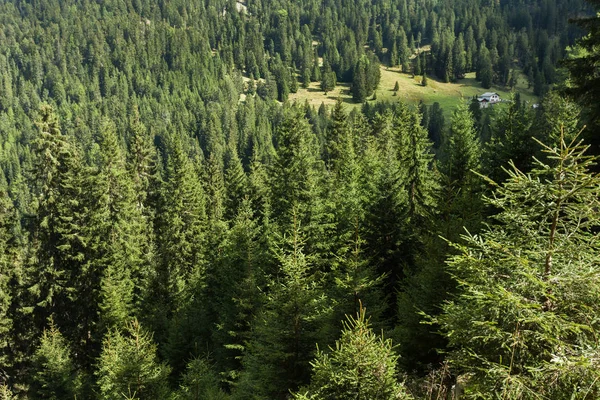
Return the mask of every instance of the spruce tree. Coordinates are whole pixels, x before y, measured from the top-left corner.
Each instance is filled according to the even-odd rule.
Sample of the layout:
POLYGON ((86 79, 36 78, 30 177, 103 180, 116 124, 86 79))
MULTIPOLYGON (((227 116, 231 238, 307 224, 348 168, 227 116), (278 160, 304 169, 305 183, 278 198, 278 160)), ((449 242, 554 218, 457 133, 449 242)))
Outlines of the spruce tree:
POLYGON ((34 235, 36 250, 37 267, 33 272, 31 291, 35 298, 34 315, 38 329, 42 329, 50 316, 55 315, 55 321, 62 329, 65 336, 76 346, 74 350, 79 354, 81 363, 87 364, 93 355, 91 333, 97 320, 101 271, 97 264, 89 263, 90 253, 87 247, 89 236, 86 208, 89 200, 85 198, 83 190, 89 175, 82 162, 77 150, 60 131, 57 118, 50 106, 44 105, 41 109, 38 123, 40 134, 37 144, 38 158, 36 169, 36 185, 39 195, 34 235))
POLYGON ((444 260, 451 251, 446 240, 457 241, 463 229, 476 233, 482 218, 482 207, 480 190, 481 182, 476 174, 479 170, 481 150, 470 113, 465 104, 460 104, 452 115, 451 128, 440 150, 441 187, 439 192, 438 213, 429 230, 422 238, 422 250, 416 254, 414 266, 402 284, 398 299, 398 313, 401 317, 395 329, 394 336, 403 355, 401 363, 406 369, 425 372, 428 364, 435 365, 442 360, 441 353, 446 345, 445 340, 435 333, 436 328, 424 323, 423 312, 433 315, 438 315, 443 304, 455 290, 455 283, 444 267, 444 260))
POLYGON ((211 367, 209 360, 198 358, 194 358, 188 363, 186 371, 183 376, 179 391, 176 393, 174 398, 178 400, 225 400, 229 398, 219 387, 219 377, 211 367))
POLYGON ((585 155, 589 147, 574 141, 566 143, 563 135, 559 144, 544 147, 548 162, 536 161, 533 169, 527 174, 512 166, 507 179, 487 201, 499 212, 494 217, 495 222, 480 235, 467 235, 462 239, 467 243, 456 247, 460 253, 448 261, 448 268, 459 284, 460 294, 443 307, 443 314, 435 320, 441 324, 452 350, 449 356, 457 374, 469 373, 468 391, 474 396, 488 396, 494 392, 506 398, 532 399, 541 396, 554 399, 595 398, 600 394, 599 373, 594 333, 598 328, 600 275, 594 266, 598 261, 597 231, 600 224, 598 212, 598 191, 600 176, 589 171, 598 159, 585 155))
POLYGON ((501 181, 506 177, 506 173, 503 168, 510 159, 520 170, 527 171, 531 168, 532 159, 530 155, 539 155, 539 146, 532 137, 532 126, 533 120, 530 109, 520 101, 518 94, 512 97, 511 102, 508 108, 504 108, 494 122, 493 126, 491 139, 484 150, 485 168, 489 177, 496 181, 501 181))
POLYGON ((327 211, 327 206, 324 201, 324 166, 318 159, 317 139, 311 131, 308 123, 297 108, 284 109, 284 117, 277 129, 275 138, 277 145, 277 152, 276 157, 270 169, 272 220, 278 233, 282 236, 292 223, 294 218, 298 219, 300 228, 307 243, 307 250, 316 255, 328 255, 330 241, 329 231, 331 222, 327 211))
MULTIPOLYGON (((598 123, 600 115, 600 107, 598 107, 600 95, 599 91, 600 87, 597 74, 598 66, 595 61, 598 56, 598 43, 600 43, 600 17, 596 12, 592 15, 578 18, 572 21, 588 33, 579 39, 575 48, 571 49, 564 63, 569 71, 570 85, 566 88, 566 92, 575 99, 590 112, 590 121, 596 126, 598 123)), ((597 11, 600 7, 600 2, 597 0, 585 0, 597 11)))
POLYGON ((0 384, 0 400, 17 400, 18 398, 13 392, 8 385, 4 384, 0 384))
POLYGON ((326 150, 325 159, 327 167, 332 171, 337 171, 337 164, 342 156, 342 152, 347 148, 346 142, 349 140, 350 128, 348 123, 346 114, 343 108, 343 102, 339 97, 332 111, 331 117, 332 123, 326 133, 326 150))
POLYGON ((80 377, 74 364, 70 353, 71 351, 69 344, 59 331, 51 319, 49 329, 44 330, 40 343, 33 357, 33 372, 31 376, 31 383, 29 394, 32 398, 59 399, 77 399, 79 392, 81 382, 80 377))
MULTIPOLYGON (((386 275, 385 290, 390 291, 396 286, 398 279, 402 274, 402 256, 401 245, 408 236, 406 230, 408 226, 407 214, 408 202, 407 192, 403 180, 405 172, 400 160, 395 121, 391 111, 375 116, 374 125, 374 131, 375 137, 368 139, 364 153, 361 158, 360 173, 361 191, 365 197, 365 225, 363 238, 366 242, 364 247, 366 259, 376 265, 378 275, 386 275)), ((394 313, 389 304, 385 304, 386 312, 385 317, 390 318, 394 313)), ((355 227, 356 221, 350 221, 350 227, 355 227)), ((357 237, 355 232, 351 237, 356 242, 357 237)))
POLYGON ((471 170, 477 170, 480 164, 481 151, 478 136, 473 123, 473 118, 465 103, 461 103, 455 110, 452 115, 450 131, 444 142, 442 149, 444 160, 442 164, 442 171, 449 180, 449 182, 465 185, 471 170))
MULTIPOLYGON (((330 140, 334 139, 335 145, 328 146, 335 149, 335 158, 332 162, 331 176, 328 183, 330 187, 329 192, 335 227, 335 242, 333 246, 335 257, 332 261, 332 270, 331 278, 334 284, 329 286, 329 294, 334 302, 334 309, 332 315, 333 327, 348 314, 358 313, 359 301, 372 306, 371 313, 377 317, 385 307, 382 290, 383 276, 378 276, 375 266, 368 258, 363 237, 366 231, 366 211, 368 203, 364 179, 366 178, 357 148, 357 132, 351 125, 339 101, 332 113, 333 124, 331 131, 330 140)), ((375 171, 369 170, 369 175, 375 171)))
POLYGON ((149 295, 151 302, 146 312, 151 320, 158 341, 162 343, 168 324, 168 320, 178 310, 183 307, 194 293, 204 284, 205 274, 205 234, 207 222, 205 193, 200 183, 198 174, 192 161, 184 151, 181 138, 173 134, 168 139, 165 181, 161 189, 159 208, 155 225, 157 248, 160 258, 149 295))
POLYGON ((492 62, 490 56, 490 52, 485 45, 485 43, 482 43, 479 51, 478 58, 477 77, 481 82, 482 87, 486 89, 492 88, 491 87, 493 79, 493 67, 492 62))
POLYGON ((398 357, 395 353, 391 340, 378 337, 371 329, 369 321, 366 317, 366 310, 361 307, 356 317, 347 317, 340 339, 336 341, 335 348, 330 348, 328 352, 319 350, 314 361, 311 363, 312 371, 311 384, 294 395, 294 399, 298 400, 353 399, 369 399, 376 400, 411 399, 404 386, 398 379, 396 365, 398 357))
POLYGON ((169 367, 157 361, 156 348, 151 335, 144 330, 137 321, 137 320, 127 323, 123 331, 119 328, 113 329, 104 339, 97 372, 99 389, 103 399, 113 400, 128 398, 135 399, 168 398, 169 394, 168 383, 169 367))
POLYGON ((226 153, 227 159, 225 174, 225 189, 226 193, 225 204, 225 219, 230 220, 235 217, 242 202, 246 198, 248 191, 248 178, 244 170, 242 163, 234 146, 230 145, 226 153))
POLYGON ((122 325, 134 315, 134 288, 141 286, 144 280, 149 274, 149 267, 143 253, 150 246, 148 242, 146 221, 138 204, 138 197, 134 191, 134 184, 126 167, 126 162, 117 139, 115 128, 112 122, 105 120, 101 128, 101 164, 93 181, 96 201, 94 208, 89 211, 91 221, 90 228, 94 239, 89 243, 93 251, 94 263, 98 263, 98 269, 102 271, 101 296, 101 317, 105 328, 122 325))
POLYGON ((17 249, 15 241, 12 233, 14 224, 15 213, 14 206, 7 192, 7 183, 4 176, 4 173, 0 171, 0 363, 7 368, 11 366, 14 356, 10 354, 10 349, 14 332, 11 308, 13 303, 14 279, 17 272, 15 263, 16 261, 17 249))
POLYGON ((279 269, 269 286, 266 302, 262 310, 255 320, 250 340, 246 343, 246 350, 243 360, 244 369, 233 398, 238 399, 286 399, 289 392, 308 382, 309 374, 309 362, 313 355, 314 344, 318 342, 324 318, 327 314, 327 304, 322 285, 322 279, 310 262, 310 255, 305 255, 303 249, 305 245, 300 232, 299 220, 293 211, 293 221, 286 237, 285 247, 278 250, 279 269))

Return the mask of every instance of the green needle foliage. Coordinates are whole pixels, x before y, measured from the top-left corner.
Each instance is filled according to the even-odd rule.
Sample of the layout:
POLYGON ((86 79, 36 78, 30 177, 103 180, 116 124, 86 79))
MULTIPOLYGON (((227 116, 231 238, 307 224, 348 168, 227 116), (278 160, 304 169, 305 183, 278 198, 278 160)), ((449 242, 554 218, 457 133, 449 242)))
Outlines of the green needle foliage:
POLYGON ((7 385, 3 384, 4 385, 0 385, 0 400, 17 400, 17 396, 13 394, 11 390, 7 385))
POLYGON ((169 367, 158 362, 156 354, 156 346, 153 342, 151 335, 142 328, 138 322, 135 320, 127 324, 125 332, 118 329, 111 331, 104 340, 102 352, 99 361, 97 375, 101 398, 108 400, 135 399, 168 399, 169 391, 167 380, 170 371, 169 367))
POLYGON ((461 252, 450 260, 449 267, 460 287, 460 295, 443 307, 443 314, 436 321, 440 323, 452 349, 449 358, 457 373, 469 374, 470 382, 467 387, 467 398, 502 399, 591 399, 600 397, 600 349, 596 338, 600 324, 600 281, 598 232, 600 227, 599 174, 589 172, 598 159, 585 154, 588 147, 576 142, 566 143, 563 138, 556 147, 544 146, 547 162, 536 161, 532 171, 527 175, 515 168, 508 172, 509 179, 498 187, 488 202, 499 211, 491 225, 480 235, 468 235, 463 238, 467 244, 455 247, 461 252))
POLYGON ((183 377, 181 386, 175 397, 178 400, 225 400, 230 397, 219 388, 219 381, 218 377, 212 369, 207 359, 195 358, 188 363, 187 369, 183 377))
POLYGON ((70 348, 66 340, 55 325, 53 321, 50 321, 50 327, 43 332, 40 344, 34 355, 34 371, 32 375, 32 381, 29 393, 32 398, 41 398, 54 400, 67 399, 76 399, 80 385, 80 379, 76 370, 70 354, 70 348))
POLYGON ((413 398, 406 393, 403 383, 398 381, 396 364, 398 357, 395 353, 391 340, 376 335, 371 329, 365 308, 361 307, 356 318, 348 317, 340 338, 336 343, 335 348, 330 348, 330 353, 318 351, 315 360, 311 363, 313 370, 311 382, 307 389, 301 390, 293 396, 295 400, 324 400, 328 399, 349 400, 361 399, 368 400, 407 400, 413 398))

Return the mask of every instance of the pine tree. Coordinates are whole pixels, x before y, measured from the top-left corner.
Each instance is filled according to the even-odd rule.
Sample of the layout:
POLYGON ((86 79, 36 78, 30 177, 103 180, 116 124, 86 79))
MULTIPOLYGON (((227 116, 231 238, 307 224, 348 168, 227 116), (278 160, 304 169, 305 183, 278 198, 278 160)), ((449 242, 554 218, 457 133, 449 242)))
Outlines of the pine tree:
POLYGON ((356 318, 350 317, 345 321, 341 337, 336 343, 335 348, 330 348, 329 352, 318 351, 315 359, 311 364, 313 370, 310 385, 293 396, 297 400, 353 399, 370 399, 374 400, 411 399, 403 384, 397 381, 397 369, 396 365, 398 357, 395 353, 391 340, 378 337, 372 331, 364 308, 361 308, 356 318))
POLYGON ((168 398, 169 394, 168 383, 169 367, 158 362, 156 354, 156 346, 153 342, 151 335, 144 331, 136 319, 127 324, 125 330, 114 329, 105 337, 97 371, 99 389, 103 398, 107 400, 129 398, 135 399, 168 398))

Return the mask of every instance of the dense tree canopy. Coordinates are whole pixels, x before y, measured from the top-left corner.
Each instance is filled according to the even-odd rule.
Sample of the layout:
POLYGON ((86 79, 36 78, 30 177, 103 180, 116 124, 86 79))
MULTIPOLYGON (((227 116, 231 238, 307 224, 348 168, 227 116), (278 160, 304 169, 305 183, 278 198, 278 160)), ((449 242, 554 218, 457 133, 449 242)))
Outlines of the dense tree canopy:
MULTIPOLYGON (((599 41, 596 17, 569 26, 567 18, 588 16, 597 1, 571 0, 389 0, 325 1, 321 0, 91 1, 0 1, 0 398, 113 399, 356 399, 444 398, 459 375, 467 398, 539 398, 566 399, 599 397, 595 334, 598 317, 598 178, 594 159, 576 139, 584 124, 598 126, 595 110, 595 44, 599 41), (487 110, 471 99, 457 99, 455 110, 435 97, 420 105, 376 102, 383 67, 414 75, 434 95, 440 82, 457 82, 474 72, 483 87, 529 84, 541 98, 535 109, 518 96, 487 110), (290 93, 332 92, 341 83, 349 98, 318 107, 289 102, 290 93), (568 75, 558 63, 567 54, 568 75)), ((401 85, 396 85, 394 101, 403 97, 401 85)))

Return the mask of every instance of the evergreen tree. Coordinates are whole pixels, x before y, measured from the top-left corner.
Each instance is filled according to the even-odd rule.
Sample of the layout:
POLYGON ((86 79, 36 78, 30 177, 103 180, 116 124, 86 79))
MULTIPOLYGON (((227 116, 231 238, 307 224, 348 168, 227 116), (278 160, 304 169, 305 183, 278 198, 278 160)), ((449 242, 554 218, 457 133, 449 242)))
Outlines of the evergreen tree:
POLYGON ((161 258, 158 265, 150 295, 152 300, 146 312, 153 321, 154 331, 160 343, 168 324, 167 321, 175 311, 184 306, 189 298, 203 282, 205 277, 204 248, 207 219, 205 205, 205 195, 192 162, 184 152, 180 137, 171 134, 168 143, 165 177, 166 181, 161 189, 159 210, 156 223, 157 235, 157 249, 161 258))
POLYGON ((484 396, 489 393, 500 393, 507 398, 538 398, 542 396, 559 399, 597 397, 600 392, 594 334, 596 321, 600 276, 592 265, 597 262, 598 246, 596 239, 599 222, 597 209, 599 176, 589 171, 597 160, 585 155, 588 146, 562 140, 557 146, 543 147, 548 155, 548 163, 537 162, 533 170, 526 174, 515 168, 511 170, 507 181, 498 187, 489 202, 498 212, 494 218, 497 222, 489 227, 479 236, 465 235, 466 246, 456 246, 460 254, 449 260, 448 267, 459 283, 460 295, 444 306, 443 313, 438 319, 453 350, 449 356, 458 373, 471 373, 467 390, 475 396, 484 396))
POLYGON ((332 122, 331 127, 327 130, 325 162, 330 170, 337 171, 336 165, 339 161, 341 157, 347 140, 349 140, 350 128, 346 114, 343 108, 343 102, 339 97, 331 113, 331 118, 332 122))
POLYGON ((465 104, 460 104, 453 113, 450 131, 440 150, 441 158, 440 169, 442 173, 439 193, 438 212, 430 233, 423 237, 423 249, 415 257, 414 273, 408 275, 401 285, 401 290, 398 296, 398 314, 402 316, 395 329, 395 337, 404 356, 400 363, 408 369, 426 372, 428 364, 435 365, 441 361, 441 355, 446 345, 445 340, 435 333, 436 327, 424 324, 423 312, 438 316, 440 308, 455 289, 455 282, 443 267, 445 259, 450 251, 446 240, 456 241, 460 232, 465 228, 470 232, 477 232, 482 218, 482 205, 480 199, 480 181, 475 173, 479 171, 481 150, 470 113, 465 104))
POLYGON ((454 46, 452 50, 453 67, 453 71, 454 75, 453 79, 463 79, 467 71, 466 58, 466 54, 464 40, 461 32, 458 37, 454 42, 454 46))
POLYGON ((86 207, 86 201, 83 190, 87 176, 77 151, 60 132, 57 119, 50 106, 42 106, 38 123, 40 130, 40 136, 37 142, 38 158, 36 169, 36 183, 39 193, 39 204, 34 233, 37 246, 36 250, 37 266, 33 273, 31 290, 35 298, 34 314, 38 330, 45 325, 47 319, 54 314, 56 323, 61 326, 66 337, 77 346, 74 350, 81 356, 80 363, 88 357, 93 358, 93 353, 89 346, 93 344, 90 335, 97 320, 101 271, 95 265, 88 262, 90 255, 86 244, 88 239, 86 207))
POLYGON ((225 208, 225 218, 229 220, 233 219, 237 212, 241 204, 247 195, 248 187, 247 177, 240 159, 234 146, 228 146, 227 156, 228 160, 225 173, 225 187, 226 191, 225 208))
POLYGON ((351 89, 354 101, 358 103, 363 103, 366 99, 368 95, 367 83, 366 78, 366 71, 357 64, 354 70, 353 74, 352 85, 351 89))
POLYGON ((533 119, 529 108, 522 104, 518 95, 514 95, 508 108, 503 109, 493 125, 492 133, 492 137, 485 150, 486 170, 491 178, 496 181, 500 181, 506 177, 506 173, 503 168, 510 159, 518 168, 524 171, 528 171, 531 167, 531 155, 539 154, 539 147, 532 137, 532 127, 533 119))
POLYGON ((163 398, 168 398, 169 394, 167 378, 169 374, 169 367, 158 362, 156 354, 156 346, 153 342, 151 335, 144 331, 136 319, 126 325, 126 330, 114 329, 105 337, 97 371, 99 389, 103 399, 115 399, 130 398, 134 399, 163 398))
POLYGON ((31 378, 31 386, 28 394, 34 398, 55 399, 77 399, 81 383, 79 374, 71 358, 70 349, 68 343, 51 319, 49 329, 44 330, 40 343, 33 357, 33 372, 31 378))
POLYGON ((92 238, 94 238, 89 244, 93 252, 94 263, 99 263, 97 269, 102 271, 101 294, 101 317, 105 327, 120 326, 133 316, 135 303, 134 288, 140 287, 150 272, 143 252, 149 248, 146 221, 141 214, 142 210, 137 203, 138 199, 134 191, 134 185, 126 166, 125 158, 118 143, 114 125, 105 119, 101 127, 101 165, 94 179, 95 196, 96 200, 94 209, 90 210, 92 238))
POLYGON ((188 364, 186 372, 183 377, 180 389, 175 395, 175 399, 180 400, 225 400, 229 398, 219 387, 219 379, 209 364, 208 360, 197 358, 191 360, 188 364))
POLYGON ((293 395, 296 400, 346 399, 371 399, 376 400, 409 399, 413 398, 406 391, 404 385, 397 380, 397 369, 396 364, 398 357, 395 353, 390 339, 376 336, 372 331, 364 308, 361 308, 356 318, 350 317, 345 322, 341 337, 336 343, 335 348, 330 348, 330 352, 318 351, 315 360, 311 363, 313 371, 310 386, 293 395))
POLYGON ((16 400, 18 399, 16 395, 14 395, 10 388, 5 384, 1 384, 3 385, 0 385, 0 400, 16 400))
POLYGON ((492 83, 493 79, 493 69, 492 62, 490 57, 490 53, 485 44, 481 44, 478 56, 477 78, 481 81, 482 88, 488 89, 491 88, 492 83))
POLYGON ((16 272, 17 250, 16 244, 13 236, 13 230, 15 215, 14 205, 8 196, 7 189, 7 183, 4 176, 4 173, 0 171, 0 363, 7 368, 14 362, 10 349, 12 341, 13 328, 13 322, 11 314, 11 308, 13 301, 13 292, 14 288, 11 282, 16 272))
POLYGON ((326 94, 334 89, 336 85, 336 77, 335 72, 332 71, 330 65, 327 63, 325 63, 323 69, 321 83, 321 88, 326 94))
MULTIPOLYGON (((597 71, 598 67, 595 61, 598 56, 598 44, 600 40, 600 16, 595 14, 575 19, 574 23, 589 33, 579 39, 575 48, 571 49, 564 63, 569 71, 570 85, 566 88, 566 92, 574 98, 584 107, 589 110, 591 122, 596 126, 600 117, 600 108, 598 107, 600 95, 599 91, 600 87, 597 71)), ((585 0, 597 11, 600 7, 598 0, 585 0)), ((594 136, 594 145, 597 141, 594 136)))
POLYGON ((403 73, 408 73, 409 69, 409 60, 411 55, 411 51, 408 45, 406 34, 404 28, 400 27, 398 31, 397 43, 398 53, 398 61, 403 73))
POLYGON ((284 117, 276 131, 277 152, 276 157, 271 167, 270 179, 271 193, 272 219, 276 229, 281 236, 296 218, 306 240, 308 250, 316 256, 320 254, 326 255, 329 250, 330 238, 328 234, 329 220, 323 200, 323 164, 317 158, 318 154, 316 138, 310 130, 308 123, 299 112, 297 108, 284 109, 284 117))
POLYGON ((441 169, 450 183, 468 186, 468 182, 471 170, 477 170, 480 164, 481 151, 477 133, 474 128, 473 118, 465 103, 461 103, 455 110, 452 115, 450 131, 448 136, 444 142, 442 149, 442 153, 444 157, 444 161, 441 169))
POLYGON ((299 221, 293 212, 293 220, 285 248, 280 250, 277 256, 280 263, 278 273, 270 284, 265 306, 256 319, 251 338, 246 345, 247 349, 243 359, 244 371, 233 397, 243 399, 247 398, 260 399, 286 399, 290 389, 294 390, 309 380, 309 362, 313 354, 314 343, 319 342, 319 333, 322 328, 322 321, 327 311, 321 279, 303 251, 304 244, 300 234, 299 221))

